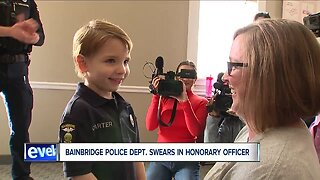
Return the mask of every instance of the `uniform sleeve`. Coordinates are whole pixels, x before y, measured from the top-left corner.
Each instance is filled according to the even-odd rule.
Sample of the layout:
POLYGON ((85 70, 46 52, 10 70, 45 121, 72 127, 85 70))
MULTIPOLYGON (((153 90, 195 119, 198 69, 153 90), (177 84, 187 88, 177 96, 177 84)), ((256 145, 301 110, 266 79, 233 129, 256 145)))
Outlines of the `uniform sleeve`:
POLYGON ((161 96, 155 95, 153 95, 152 98, 152 100, 147 112, 146 119, 146 126, 147 130, 151 131, 156 129, 158 126, 157 114, 158 110, 158 105, 160 97, 161 96))
MULTIPOLYGON (((190 101, 189 100, 181 103, 182 106, 184 110, 185 119, 187 127, 189 131, 193 136, 198 137, 202 136, 203 134, 206 122, 207 115, 208 115, 206 107, 207 101, 206 99, 201 99, 198 103, 198 104, 193 107, 197 107, 194 109, 193 108, 190 101)), ((191 103, 195 103, 197 102, 193 102, 191 103)))
MULTIPOLYGON (((60 126, 59 138, 59 142, 62 143, 83 143, 90 142, 90 133, 89 126, 86 127, 79 123, 80 119, 75 119, 68 116, 62 119, 62 122, 60 126)), ((92 162, 64 162, 63 165, 63 169, 67 177, 77 176, 87 174, 91 172, 92 170, 92 162)))
POLYGON ((38 35, 39 33, 39 41, 35 44, 33 45, 39 46, 43 45, 45 37, 45 36, 42 23, 40 19, 39 11, 38 10, 37 5, 34 0, 31 0, 30 7, 30 18, 32 18, 38 22, 39 26, 38 30, 37 31, 38 35))

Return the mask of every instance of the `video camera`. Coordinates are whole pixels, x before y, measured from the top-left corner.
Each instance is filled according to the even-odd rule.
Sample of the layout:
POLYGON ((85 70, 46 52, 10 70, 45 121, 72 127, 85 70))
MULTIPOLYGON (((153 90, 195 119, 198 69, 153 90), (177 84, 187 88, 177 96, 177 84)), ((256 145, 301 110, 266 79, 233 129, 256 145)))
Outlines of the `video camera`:
POLYGON ((181 70, 178 74, 173 71, 168 71, 167 73, 163 73, 163 67, 164 63, 163 59, 160 55, 156 60, 155 62, 156 68, 152 75, 152 79, 150 82, 150 87, 149 85, 150 91, 151 93, 158 94, 167 97, 174 96, 178 96, 182 93, 183 89, 183 85, 181 81, 177 80, 176 79, 175 81, 176 77, 185 78, 195 79, 197 78, 197 74, 195 70, 185 69, 181 69, 181 70), (157 89, 154 88, 152 84, 152 80, 159 75, 164 76, 164 79, 160 79, 157 89))
POLYGON ((316 37, 320 37, 320 12, 316 14, 311 14, 303 18, 304 25, 310 29, 316 36, 316 37))
POLYGON ((217 78, 217 82, 215 82, 213 86, 214 86, 215 90, 214 93, 215 97, 213 103, 207 106, 208 113, 209 112, 211 112, 213 110, 220 113, 225 113, 231 106, 233 102, 231 95, 231 90, 227 84, 226 86, 222 80, 222 77, 224 73, 219 73, 217 78))

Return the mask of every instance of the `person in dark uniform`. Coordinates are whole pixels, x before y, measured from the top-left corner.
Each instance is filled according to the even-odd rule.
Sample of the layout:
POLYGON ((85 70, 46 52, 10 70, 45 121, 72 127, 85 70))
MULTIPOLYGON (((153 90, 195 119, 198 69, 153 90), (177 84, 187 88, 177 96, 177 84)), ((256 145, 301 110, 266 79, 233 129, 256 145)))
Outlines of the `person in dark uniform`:
MULTIPOLYGON (((93 20, 78 30, 74 36, 73 45, 73 55, 75 66, 78 76, 84 80, 84 82, 79 83, 75 93, 67 105, 63 114, 60 126, 59 142, 64 143, 136 143, 140 142, 137 120, 131 105, 128 103, 116 92, 120 85, 130 72, 129 68, 130 54, 132 47, 132 43, 128 35, 119 27, 109 22, 98 20, 93 20)), ((144 162, 64 162, 64 171, 66 176, 78 179, 113 179, 126 180, 145 179, 144 162)))
POLYGON ((30 142, 28 130, 31 122, 31 113, 33 106, 33 93, 29 83, 28 72, 28 67, 30 63, 29 54, 31 53, 33 45, 40 46, 44 43, 44 38, 45 36, 36 3, 32 0, 4 0, 0 2, 0 86, 0 91, 4 94, 4 99, 8 114, 9 121, 9 125, 11 129, 10 148, 12 159, 12 175, 13 179, 32 179, 30 176, 30 163, 24 162, 24 143, 30 142))

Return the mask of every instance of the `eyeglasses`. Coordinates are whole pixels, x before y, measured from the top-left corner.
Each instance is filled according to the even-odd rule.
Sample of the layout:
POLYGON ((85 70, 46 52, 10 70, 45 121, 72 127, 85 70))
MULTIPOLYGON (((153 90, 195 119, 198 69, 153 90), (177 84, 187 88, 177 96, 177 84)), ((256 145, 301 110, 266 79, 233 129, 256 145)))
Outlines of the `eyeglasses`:
POLYGON ((228 70, 228 75, 231 75, 231 72, 235 69, 239 67, 248 67, 248 63, 244 63, 234 62, 227 62, 228 70))

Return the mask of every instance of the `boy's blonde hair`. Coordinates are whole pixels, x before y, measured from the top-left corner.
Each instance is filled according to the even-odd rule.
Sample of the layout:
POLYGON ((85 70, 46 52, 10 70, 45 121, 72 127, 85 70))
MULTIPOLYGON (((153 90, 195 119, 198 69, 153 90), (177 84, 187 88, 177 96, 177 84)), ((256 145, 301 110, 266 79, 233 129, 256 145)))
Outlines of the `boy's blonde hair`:
POLYGON ((250 121, 246 121, 249 127, 256 132, 263 132, 267 129, 289 125, 302 118, 316 115, 320 110, 320 46, 312 32, 300 23, 294 21, 281 19, 282 20, 266 20, 257 22, 238 30, 234 35, 234 39, 240 35, 244 36, 243 37, 242 45, 244 49, 242 58, 248 62, 248 67, 243 70, 243 77, 246 89, 244 97, 240 97, 241 99, 239 106, 240 115, 245 119, 249 119, 250 121))
POLYGON ((97 53, 99 49, 103 46, 105 42, 111 38, 116 38, 122 41, 127 47, 129 53, 131 52, 133 44, 130 38, 126 33, 126 32, 116 25, 111 23, 104 20, 92 20, 87 24, 80 28, 75 34, 73 40, 73 57, 75 65, 75 70, 77 74, 80 78, 83 78, 83 74, 80 70, 76 58, 78 55, 82 55, 85 57, 89 57, 97 53))

